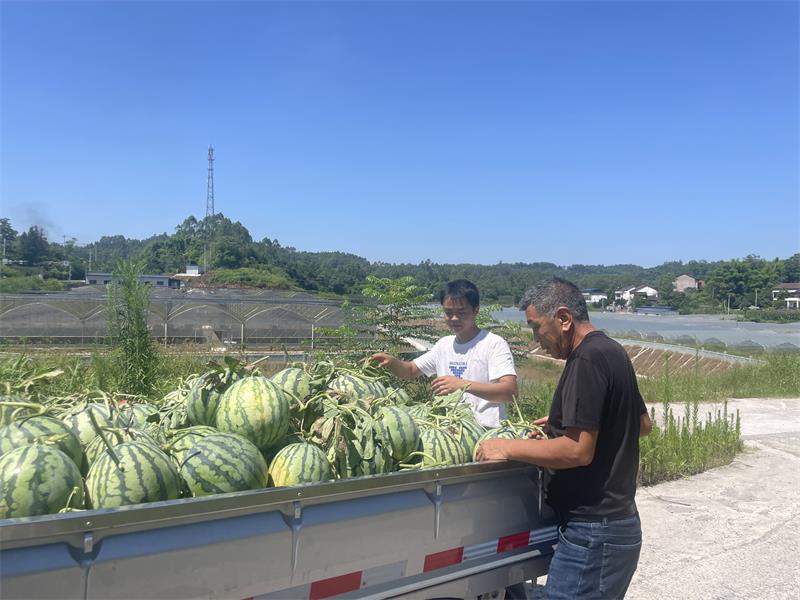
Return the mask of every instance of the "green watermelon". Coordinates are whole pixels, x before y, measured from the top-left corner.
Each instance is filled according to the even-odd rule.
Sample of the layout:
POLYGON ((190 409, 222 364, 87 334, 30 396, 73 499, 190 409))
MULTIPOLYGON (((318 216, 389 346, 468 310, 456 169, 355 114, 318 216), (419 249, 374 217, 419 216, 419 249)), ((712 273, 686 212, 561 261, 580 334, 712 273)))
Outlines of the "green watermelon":
POLYGON ((213 433, 197 441, 181 465, 180 471, 193 496, 200 496, 262 488, 267 484, 267 464, 256 446, 244 437, 230 433, 213 433))
POLYGON ((290 410, 289 403, 283 390, 271 380, 260 376, 252 376, 241 379, 228 388, 220 400, 217 415, 217 428, 222 431, 243 435, 252 442, 261 450, 265 451, 282 439, 288 431, 290 410))
POLYGON ((114 455, 108 451, 102 453, 92 466, 86 478, 86 485, 91 505, 95 509, 116 507, 133 504, 176 499, 179 497, 181 484, 177 468, 168 456, 150 443, 139 441, 130 441, 121 444, 113 448, 114 455), (119 461, 118 465, 115 456, 119 461))
POLYGON ((474 452, 478 442, 487 430, 473 419, 464 419, 458 423, 449 426, 448 430, 463 446, 465 453, 465 457, 469 458, 474 456, 474 452))
POLYGON ((84 466, 84 453, 79 441, 66 424, 58 419, 41 415, 19 420, 0 428, 0 455, 22 446, 35 443, 51 441, 54 446, 66 454, 74 463, 80 467, 84 466))
POLYGON ((352 374, 342 374, 335 378, 329 385, 329 389, 336 392, 345 397, 352 400, 370 400, 385 395, 385 388, 382 390, 376 386, 374 382, 352 374))
POLYGON ((112 427, 112 421, 111 411, 106 404, 98 403, 91 403, 80 406, 61 418, 68 425, 84 447, 90 443, 96 436, 97 432, 90 418, 90 412, 94 415, 97 425, 101 427, 112 427))
POLYGON ((74 508, 82 508, 84 500, 83 483, 78 467, 68 456, 53 446, 35 443, 22 446, 3 455, 0 459, 0 519, 32 516, 56 513, 68 506, 74 508))
POLYGON ((467 462, 462 444, 449 433, 443 429, 431 428, 422 431, 420 435, 420 451, 425 454, 422 461, 423 467, 440 466, 447 466, 461 464, 467 462))
MULTIPOLYGON (((131 428, 125 429, 113 428, 115 429, 104 429, 103 432, 106 441, 113 447, 125 442, 137 440, 150 443, 156 447, 158 447, 157 443, 146 433, 141 430, 131 428)), ((85 455, 87 468, 90 468, 103 453, 107 450, 107 446, 102 437, 98 434, 85 448, 85 455)))
POLYGON ((384 440, 390 444, 393 459, 398 462, 402 462, 414 451, 418 448, 420 431, 412 416, 404 409, 392 406, 385 406, 380 409, 378 424, 380 433, 384 440))
POLYGON ((219 402, 222 394, 207 374, 194 380, 188 391, 185 399, 186 415, 188 422, 192 425, 205 425, 209 426, 214 425, 219 402))
POLYGON ((209 435, 219 433, 215 428, 207 426, 195 426, 180 430, 174 433, 167 445, 167 452, 174 458, 178 465, 182 464, 186 458, 191 452, 197 442, 209 435))
POLYGON ((302 368, 296 367, 288 367, 271 376, 271 380, 277 384, 285 391, 298 400, 304 400, 310 393, 311 378, 302 368))
POLYGON ((387 390, 386 397, 390 398, 396 405, 410 405, 412 401, 410 396, 406 390, 402 388, 396 388, 389 387, 387 390))
POLYGON ((276 487, 325 481, 333 478, 331 466, 324 452, 317 446, 307 443, 294 443, 284 447, 274 457, 269 468, 270 483, 276 487))
POLYGON ((32 404, 25 402, 21 397, 13 396, 0 396, 0 427, 9 424, 14 420, 34 413, 36 410, 32 404))
POLYGON ((147 426, 147 418, 157 412, 157 409, 152 405, 144 403, 132 403, 128 402, 120 407, 114 420, 117 427, 126 428, 134 428, 141 429, 147 426))
POLYGON ((476 460, 475 455, 478 445, 483 441, 487 439, 523 439, 527 438, 528 433, 534 431, 532 428, 524 426, 512 425, 511 424, 488 430, 480 437, 473 450, 473 460, 476 460))

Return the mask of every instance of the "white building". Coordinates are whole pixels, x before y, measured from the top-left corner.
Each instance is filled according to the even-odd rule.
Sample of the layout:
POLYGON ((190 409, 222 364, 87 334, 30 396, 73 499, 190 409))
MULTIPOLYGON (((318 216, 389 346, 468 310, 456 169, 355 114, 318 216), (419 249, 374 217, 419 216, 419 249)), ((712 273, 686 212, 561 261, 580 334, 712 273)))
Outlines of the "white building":
POLYGON ((626 307, 630 307, 634 298, 640 298, 649 300, 658 298, 658 290, 648 285, 641 285, 639 286, 632 286, 621 289, 614 292, 615 296, 615 300, 623 300, 626 307))
POLYGON ((800 283, 782 283, 775 286, 772 290, 772 298, 773 302, 780 299, 786 300, 786 308, 800 309, 800 283))

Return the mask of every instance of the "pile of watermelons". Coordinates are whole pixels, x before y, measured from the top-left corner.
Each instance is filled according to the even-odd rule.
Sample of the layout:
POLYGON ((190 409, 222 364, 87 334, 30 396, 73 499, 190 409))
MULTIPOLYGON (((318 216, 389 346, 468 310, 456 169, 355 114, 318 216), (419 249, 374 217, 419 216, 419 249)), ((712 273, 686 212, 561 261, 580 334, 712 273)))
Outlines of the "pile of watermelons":
POLYGON ((103 394, 79 398, 30 399, 11 396, 0 396, 0 518, 21 517, 92 508, 103 508, 278 486, 285 486, 387 473, 401 469, 449 466, 471 461, 478 441, 490 437, 525 437, 531 429, 520 419, 488 432, 476 421, 468 405, 461 401, 464 392, 413 402, 404 388, 386 386, 386 374, 366 364, 360 368, 341 368, 327 362, 290 366, 269 378, 230 359, 201 375, 192 377, 157 403, 126 397, 113 398, 103 394))

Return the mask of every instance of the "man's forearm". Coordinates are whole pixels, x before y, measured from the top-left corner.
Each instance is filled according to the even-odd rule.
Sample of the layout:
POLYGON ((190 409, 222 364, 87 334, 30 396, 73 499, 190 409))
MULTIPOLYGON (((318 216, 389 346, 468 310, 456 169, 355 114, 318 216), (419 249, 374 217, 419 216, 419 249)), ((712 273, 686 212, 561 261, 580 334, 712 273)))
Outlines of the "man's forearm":
POLYGON ((584 466, 591 462, 592 457, 581 451, 580 445, 576 441, 564 436, 551 439, 529 439, 497 440, 492 443, 502 443, 503 452, 508 460, 530 463, 542 467, 554 469, 566 469, 584 466))
POLYGON ((511 402, 518 394, 518 390, 515 376, 506 376, 509 378, 503 378, 499 381, 491 383, 482 383, 465 380, 464 383, 469 385, 468 392, 485 400, 492 402, 511 402))

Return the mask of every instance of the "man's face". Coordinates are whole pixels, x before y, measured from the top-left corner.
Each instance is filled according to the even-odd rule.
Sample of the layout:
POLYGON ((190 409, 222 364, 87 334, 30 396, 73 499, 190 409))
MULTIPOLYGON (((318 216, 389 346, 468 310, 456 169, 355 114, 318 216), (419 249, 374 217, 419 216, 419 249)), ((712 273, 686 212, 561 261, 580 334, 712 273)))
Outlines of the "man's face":
POLYGON ((465 299, 459 299, 445 298, 442 304, 443 308, 445 321, 448 326, 456 335, 463 331, 468 331, 475 327, 475 320, 479 310, 478 308, 473 308, 465 299))
POLYGON ((561 359, 566 358, 567 350, 564 345, 566 341, 564 337, 565 332, 562 321, 558 318, 558 313, 550 317, 540 314, 533 305, 529 305, 525 310, 526 319, 533 332, 534 339, 548 354, 557 359, 561 359))

